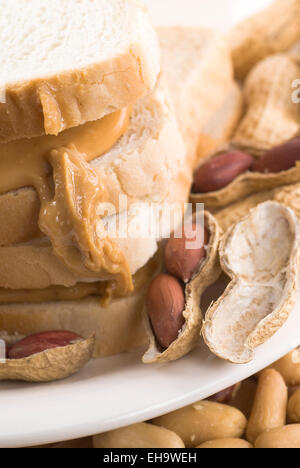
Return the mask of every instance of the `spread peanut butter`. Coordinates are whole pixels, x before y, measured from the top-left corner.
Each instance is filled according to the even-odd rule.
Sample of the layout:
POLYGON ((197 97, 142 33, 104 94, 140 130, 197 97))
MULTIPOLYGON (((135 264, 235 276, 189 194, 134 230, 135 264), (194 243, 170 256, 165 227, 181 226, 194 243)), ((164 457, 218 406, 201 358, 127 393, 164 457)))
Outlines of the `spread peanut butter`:
POLYGON ((100 120, 67 130, 56 136, 46 136, 30 139, 25 139, 0 145, 0 193, 4 193, 24 187, 31 186, 35 188, 40 200, 39 228, 49 237, 55 254, 69 269, 83 278, 116 279, 122 290, 132 290, 132 278, 125 256, 112 240, 107 237, 101 239, 96 236, 96 224, 101 221, 95 212, 99 203, 109 201, 104 184, 97 173, 88 163, 110 149, 128 127, 131 109, 127 108, 107 116, 100 120))

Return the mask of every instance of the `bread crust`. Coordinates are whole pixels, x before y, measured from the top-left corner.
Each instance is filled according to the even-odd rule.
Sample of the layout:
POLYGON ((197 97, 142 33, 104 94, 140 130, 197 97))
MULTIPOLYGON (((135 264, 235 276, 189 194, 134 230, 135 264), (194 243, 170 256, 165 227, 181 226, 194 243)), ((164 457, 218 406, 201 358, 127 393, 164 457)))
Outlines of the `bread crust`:
POLYGON ((153 88, 160 70, 160 54, 158 41, 154 29, 152 29, 147 11, 139 1, 131 0, 133 12, 143 13, 145 32, 145 37, 137 36, 126 49, 108 60, 94 63, 81 69, 70 69, 58 74, 13 84, 8 84, 5 89, 5 102, 0 103, 0 143, 23 138, 31 138, 47 134, 56 135, 66 129, 99 119, 109 113, 132 104, 138 99, 146 95, 149 90, 153 88))

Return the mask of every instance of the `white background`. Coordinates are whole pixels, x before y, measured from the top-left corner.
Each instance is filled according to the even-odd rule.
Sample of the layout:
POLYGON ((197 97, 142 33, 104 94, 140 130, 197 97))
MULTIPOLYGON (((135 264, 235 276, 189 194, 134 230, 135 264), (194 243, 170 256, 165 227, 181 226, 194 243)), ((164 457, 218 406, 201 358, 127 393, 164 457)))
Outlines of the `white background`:
POLYGON ((270 4, 272 0, 145 0, 151 12, 153 19, 156 24, 177 24, 200 25, 216 27, 223 30, 229 27, 234 22, 236 22, 248 15, 270 4), (184 4, 184 15, 182 8, 184 4))

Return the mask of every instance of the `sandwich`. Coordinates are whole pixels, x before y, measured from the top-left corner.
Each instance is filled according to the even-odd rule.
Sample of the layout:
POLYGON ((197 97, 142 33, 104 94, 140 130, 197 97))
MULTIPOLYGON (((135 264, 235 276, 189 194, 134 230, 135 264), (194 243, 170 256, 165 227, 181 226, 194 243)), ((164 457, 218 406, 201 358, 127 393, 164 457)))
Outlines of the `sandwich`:
POLYGON ((55 0, 49 3, 22 0, 16 13, 11 1, 5 0, 3 4, 7 22, 0 34, 3 46, 1 79, 0 129, 0 332, 23 335, 54 329, 70 330, 85 337, 96 332, 95 357, 106 356, 129 350, 145 343, 146 339, 142 316, 144 296, 150 282, 160 267, 160 241, 167 234, 163 225, 163 205, 176 206, 179 223, 189 196, 193 171, 199 159, 229 138, 239 119, 242 109, 241 92, 234 82, 230 54, 225 42, 217 33, 198 28, 161 28, 155 32, 143 3, 137 0, 55 0), (9 41, 9 30, 16 17, 25 27, 17 31, 13 43, 9 41), (150 219, 155 228, 145 235, 142 228, 150 219), (134 236, 122 235, 124 226, 134 231, 134 236), (150 204, 158 206, 154 219, 150 204))

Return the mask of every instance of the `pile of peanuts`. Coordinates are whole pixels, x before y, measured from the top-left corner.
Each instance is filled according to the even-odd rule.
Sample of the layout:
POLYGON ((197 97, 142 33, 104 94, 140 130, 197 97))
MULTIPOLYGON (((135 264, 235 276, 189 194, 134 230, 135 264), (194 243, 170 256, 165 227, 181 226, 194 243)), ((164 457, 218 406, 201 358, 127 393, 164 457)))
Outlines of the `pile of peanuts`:
POLYGON ((218 393, 205 401, 201 401, 163 416, 156 418, 151 421, 137 424, 94 436, 95 437, 53 445, 52 448, 204 448, 300 448, 300 348, 293 351, 256 376, 250 378, 237 385, 218 393))

